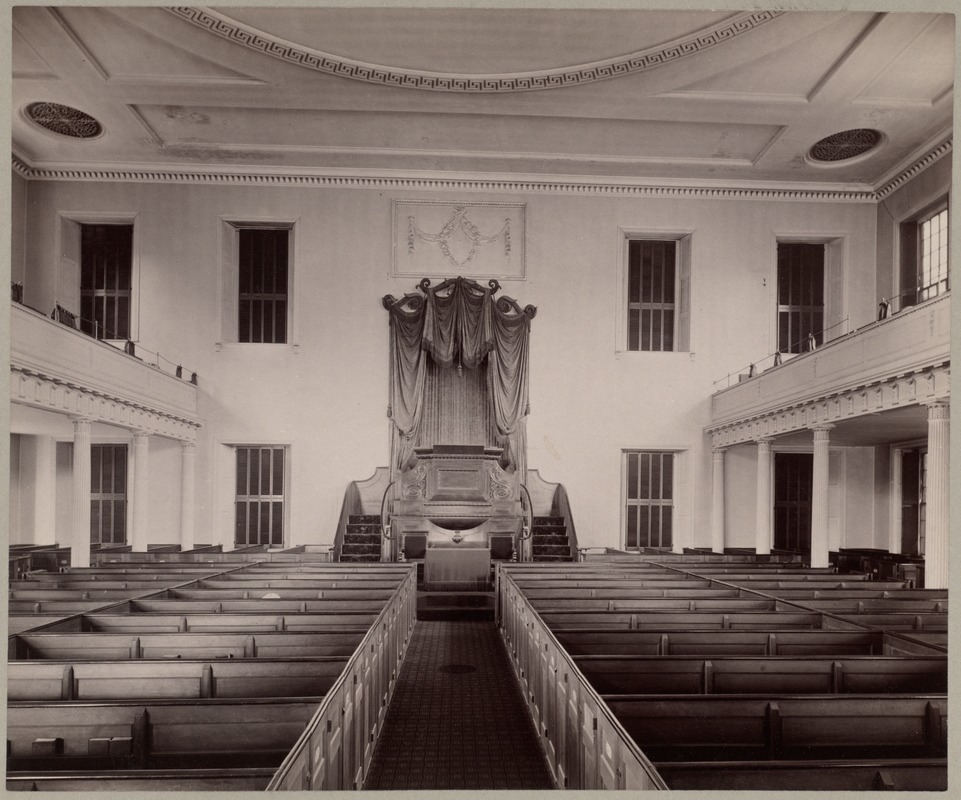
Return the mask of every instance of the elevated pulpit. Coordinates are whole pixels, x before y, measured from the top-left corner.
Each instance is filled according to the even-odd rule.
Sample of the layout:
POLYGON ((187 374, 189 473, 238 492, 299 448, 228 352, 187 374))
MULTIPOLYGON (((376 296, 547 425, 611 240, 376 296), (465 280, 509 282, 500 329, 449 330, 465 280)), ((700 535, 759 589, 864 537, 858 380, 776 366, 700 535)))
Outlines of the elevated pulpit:
POLYGON ((502 466, 503 449, 476 445, 435 445, 431 447, 418 447, 395 485, 393 501, 392 529, 405 559, 425 559, 425 582, 433 585, 487 583, 491 558, 510 558, 515 540, 523 520, 518 476, 502 466))
POLYGON ((530 323, 537 311, 533 306, 522 307, 509 297, 493 298, 500 287, 494 279, 486 287, 458 276, 433 287, 427 278, 418 284, 421 293, 382 299, 390 315, 390 416, 393 422, 391 488, 385 513, 390 520, 392 558, 425 561, 425 582, 433 584, 488 583, 491 559, 509 559, 515 554, 517 538, 523 525, 522 486, 526 472, 526 417, 528 413, 528 351, 530 323))

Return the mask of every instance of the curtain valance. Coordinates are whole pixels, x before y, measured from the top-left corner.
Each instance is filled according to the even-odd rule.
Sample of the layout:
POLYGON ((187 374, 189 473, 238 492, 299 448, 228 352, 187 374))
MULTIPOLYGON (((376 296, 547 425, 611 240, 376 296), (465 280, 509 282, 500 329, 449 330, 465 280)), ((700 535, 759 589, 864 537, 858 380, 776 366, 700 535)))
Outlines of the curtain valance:
POLYGON ((536 307, 521 308, 511 297, 493 298, 500 287, 494 279, 485 288, 473 281, 459 277, 431 287, 428 278, 418 284, 422 294, 411 293, 398 300, 389 294, 382 299, 390 315, 390 404, 388 412, 394 423, 393 470, 402 470, 412 454, 423 411, 428 357, 439 367, 476 368, 487 360, 487 395, 510 468, 526 472, 526 444, 523 433, 523 420, 529 412, 528 389, 528 353, 530 322, 536 314, 536 307))

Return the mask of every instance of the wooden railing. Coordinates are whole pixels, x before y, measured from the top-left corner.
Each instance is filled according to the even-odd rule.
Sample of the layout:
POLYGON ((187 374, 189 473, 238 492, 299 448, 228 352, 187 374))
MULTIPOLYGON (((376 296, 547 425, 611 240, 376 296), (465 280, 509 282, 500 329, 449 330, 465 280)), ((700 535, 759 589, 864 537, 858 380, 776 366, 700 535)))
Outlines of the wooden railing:
POLYGON ((632 740, 518 588, 510 574, 510 565, 498 565, 496 574, 498 625, 557 789, 578 790, 613 789, 647 790, 668 788, 651 763, 632 740))
POLYGON ((407 576, 378 617, 349 661, 346 668, 326 695, 310 722, 271 780, 267 790, 361 790, 371 762, 377 736, 382 727, 414 625, 416 612, 416 571, 412 564, 407 576))

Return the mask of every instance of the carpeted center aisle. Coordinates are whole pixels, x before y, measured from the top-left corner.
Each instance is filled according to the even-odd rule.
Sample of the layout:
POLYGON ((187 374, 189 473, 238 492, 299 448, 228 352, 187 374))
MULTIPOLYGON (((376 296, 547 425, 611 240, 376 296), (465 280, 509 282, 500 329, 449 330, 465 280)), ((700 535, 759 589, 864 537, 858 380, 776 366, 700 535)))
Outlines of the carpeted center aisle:
POLYGON ((550 789, 554 787, 494 622, 417 621, 365 785, 365 790, 444 789, 550 789))

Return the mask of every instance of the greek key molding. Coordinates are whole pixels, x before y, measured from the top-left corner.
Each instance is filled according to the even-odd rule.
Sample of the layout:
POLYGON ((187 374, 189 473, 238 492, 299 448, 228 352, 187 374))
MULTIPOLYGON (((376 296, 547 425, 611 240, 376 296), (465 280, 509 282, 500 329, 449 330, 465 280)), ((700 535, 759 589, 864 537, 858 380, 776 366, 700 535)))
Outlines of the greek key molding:
POLYGON ((712 437, 712 447, 717 448, 752 442, 770 441, 778 436, 803 430, 825 430, 847 419, 907 406, 934 404, 947 408, 947 400, 950 390, 950 364, 946 362, 917 371, 889 377, 849 389, 833 395, 778 409, 723 425, 705 429, 712 437))
POLYGON ((12 403, 30 406, 69 415, 76 420, 94 421, 129 429, 137 434, 158 435, 178 440, 184 443, 194 443, 201 424, 197 421, 173 415, 65 381, 11 365, 10 398, 12 403))
POLYGON ((586 84, 634 74, 703 52, 752 30, 783 15, 783 11, 766 10, 742 13, 716 24, 666 43, 618 57, 583 64, 529 72, 482 75, 415 70, 353 60, 298 44, 236 21, 207 7, 174 7, 167 10, 190 23, 234 43, 294 65, 339 77, 394 87, 442 92, 471 93, 493 93, 531 91, 586 84))

